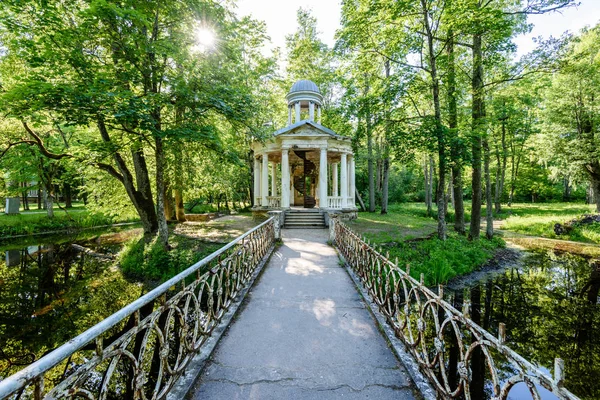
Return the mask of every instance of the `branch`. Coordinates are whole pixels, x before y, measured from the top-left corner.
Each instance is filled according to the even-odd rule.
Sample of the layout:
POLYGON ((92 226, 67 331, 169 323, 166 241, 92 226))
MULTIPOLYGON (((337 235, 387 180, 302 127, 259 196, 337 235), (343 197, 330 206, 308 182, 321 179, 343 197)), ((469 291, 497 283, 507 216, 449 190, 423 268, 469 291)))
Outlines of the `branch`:
POLYGON ((32 144, 36 144, 39 149, 45 157, 56 160, 59 160, 63 158, 72 158, 73 156, 65 153, 61 154, 52 153, 44 146, 43 142, 39 136, 32 130, 30 128, 25 121, 21 121, 25 129, 29 134, 29 135, 33 137, 34 141, 28 141, 32 144))
POLYGON ((20 144, 26 144, 33 145, 37 144, 33 141, 29 140, 23 140, 21 141, 16 142, 12 143, 9 143, 7 148, 0 153, 0 159, 7 153, 10 148, 20 144))
POLYGON ((118 172, 114 167, 109 164, 107 164, 98 162, 93 164, 95 165, 95 166, 104 171, 109 173, 109 174, 117 179, 122 183, 124 183, 124 180, 123 175, 118 172))

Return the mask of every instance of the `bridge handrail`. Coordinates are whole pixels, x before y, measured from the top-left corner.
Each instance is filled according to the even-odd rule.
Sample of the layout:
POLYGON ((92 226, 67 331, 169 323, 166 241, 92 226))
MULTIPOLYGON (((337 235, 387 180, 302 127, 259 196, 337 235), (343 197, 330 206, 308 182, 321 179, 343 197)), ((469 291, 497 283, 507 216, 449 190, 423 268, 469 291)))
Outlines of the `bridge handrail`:
POLYGON ((469 318, 469 303, 465 301, 462 313, 443 299, 443 286, 438 286, 438 294, 423 285, 423 273, 420 282, 410 276, 409 267, 404 271, 375 248, 336 218, 332 220, 333 225, 334 243, 348 264, 353 269, 397 336, 401 339, 442 398, 478 398, 471 395, 472 372, 470 365, 478 351, 483 364, 482 383, 485 378, 485 366, 490 375, 494 399, 506 399, 512 387, 521 382, 525 382, 533 399, 541 398, 535 384, 542 386, 561 399, 578 400, 576 396, 563 387, 564 375, 564 362, 555 358, 554 377, 550 376, 504 344, 505 338, 505 324, 500 324, 497 338, 469 318), (513 375, 501 381, 491 352, 497 353, 509 362, 513 375), (453 333, 452 343, 459 351, 456 366, 451 366, 446 356, 445 331, 453 333), (452 378, 446 369, 455 373, 452 378), (465 330, 471 337, 464 335, 465 330), (459 378, 456 383, 456 374, 459 378))
MULTIPOLYGON (((200 327, 196 321, 193 339, 197 337, 198 329, 203 337, 210 334, 232 299, 243 286, 274 243, 274 218, 271 217, 218 250, 113 314, 20 371, 0 381, 0 399, 4 399, 34 383, 33 398, 44 398, 44 374, 69 358, 88 344, 96 340, 96 357, 102 358, 109 349, 118 353, 117 345, 125 345, 118 356, 112 354, 112 357, 122 358, 129 344, 145 330, 156 330, 159 318, 165 310, 169 310, 168 319, 173 318, 173 313, 177 313, 181 323, 188 316, 190 303, 196 306, 198 312, 206 319, 215 318, 205 327, 200 327), (131 316, 134 316, 135 326, 125 331, 104 350, 101 336, 131 316), (200 308, 204 293, 202 286, 200 296, 195 296, 196 289, 203 283, 207 286, 209 309, 204 312, 200 308), (162 297, 162 304, 146 316, 140 316, 140 310, 162 297), (215 289, 206 281, 212 278, 212 285, 217 281, 217 309, 213 310, 215 289), (166 293, 178 285, 182 285, 180 290, 167 300, 166 293), (177 308, 180 301, 185 301, 185 315, 177 308), (224 276, 237 282, 235 287, 229 287, 230 282, 224 282, 224 276), (196 273, 196 279, 186 286, 185 280, 196 273), (216 265, 212 268, 200 275, 200 270, 209 265, 216 265), (227 298, 221 298, 224 284, 227 298), (237 273, 245 273, 239 278, 237 273)), ((79 368, 70 368, 72 374, 65 377, 51 392, 53 398, 79 393, 88 396, 89 389, 75 387, 77 383, 86 384, 81 377, 89 376, 95 366, 106 360, 108 356, 100 360, 89 359, 79 368)), ((191 349, 187 342, 184 349, 178 349, 175 369, 163 364, 169 355, 165 354, 164 345, 160 351, 161 372, 165 369, 170 370, 168 388, 157 384, 158 398, 163 397, 181 374, 193 355, 191 351, 182 358, 182 351, 191 349)), ((136 385, 136 398, 139 398, 145 382, 141 368, 142 349, 137 363, 133 362, 137 368, 136 385)), ((180 339, 185 342, 189 340, 189 332, 185 331, 180 339)), ((194 354, 198 352, 203 341, 197 347, 195 342, 191 347, 194 354)), ((155 331, 154 334, 161 343, 167 339, 155 331)), ((149 340, 149 332, 143 336, 145 345, 149 340)), ((186 324, 181 330, 188 329, 186 324)))

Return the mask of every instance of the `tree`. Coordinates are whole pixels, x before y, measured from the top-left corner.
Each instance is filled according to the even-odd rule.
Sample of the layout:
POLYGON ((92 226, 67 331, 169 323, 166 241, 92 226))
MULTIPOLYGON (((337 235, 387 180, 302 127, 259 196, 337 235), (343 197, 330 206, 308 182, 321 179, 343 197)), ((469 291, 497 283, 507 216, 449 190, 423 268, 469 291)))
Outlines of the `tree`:
POLYGON ((600 121, 599 102, 598 91, 600 87, 600 25, 590 29, 584 29, 579 36, 573 39, 561 70, 554 78, 551 86, 546 93, 544 106, 546 111, 545 116, 548 122, 547 132, 553 139, 553 147, 557 153, 564 154, 570 164, 576 165, 584 171, 589 179, 596 205, 596 211, 600 213, 600 148, 598 140, 600 121))
POLYGON ((147 235, 159 234, 162 243, 168 247, 168 233, 165 216, 166 178, 169 147, 180 140, 193 141, 215 151, 221 151, 220 127, 245 125, 253 110, 250 92, 238 89, 244 86, 233 78, 234 63, 240 64, 240 47, 227 46, 229 39, 245 33, 237 31, 237 23, 224 8, 209 1, 187 1, 165 4, 135 0, 113 3, 97 0, 74 2, 48 1, 44 7, 37 8, 37 1, 5 1, 0 9, 4 24, 1 40, 6 43, 9 55, 24 61, 28 73, 16 77, 6 89, 0 103, 11 116, 29 126, 27 133, 43 154, 49 144, 36 133, 42 115, 55 127, 73 126, 81 132, 81 141, 55 156, 72 159, 103 170, 122 184, 137 212, 147 235), (199 49, 193 37, 201 21, 209 21, 220 36, 222 47, 215 49, 199 49))

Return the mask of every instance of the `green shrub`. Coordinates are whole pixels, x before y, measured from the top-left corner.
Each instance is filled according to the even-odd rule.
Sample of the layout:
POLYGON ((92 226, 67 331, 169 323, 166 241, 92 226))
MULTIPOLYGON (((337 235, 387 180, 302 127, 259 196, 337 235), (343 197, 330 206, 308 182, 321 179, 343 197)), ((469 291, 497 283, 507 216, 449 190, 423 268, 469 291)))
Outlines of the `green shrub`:
POLYGON ((482 239, 477 241, 469 241, 463 236, 451 234, 445 242, 435 238, 416 241, 402 242, 390 248, 390 256, 393 260, 397 256, 399 265, 402 269, 409 263, 411 275, 416 279, 420 279, 420 274, 423 273, 426 286, 444 283, 456 276, 467 274, 473 271, 492 258, 496 249, 505 246, 501 238, 495 238, 491 240, 482 239))
POLYGON ((122 271, 129 278, 138 280, 153 281, 165 281, 186 269, 203 258, 217 250, 222 246, 220 244, 206 243, 191 239, 176 237, 171 238, 172 249, 168 250, 155 238, 148 242, 143 238, 138 237, 128 242, 124 247, 120 254, 119 258, 122 271))

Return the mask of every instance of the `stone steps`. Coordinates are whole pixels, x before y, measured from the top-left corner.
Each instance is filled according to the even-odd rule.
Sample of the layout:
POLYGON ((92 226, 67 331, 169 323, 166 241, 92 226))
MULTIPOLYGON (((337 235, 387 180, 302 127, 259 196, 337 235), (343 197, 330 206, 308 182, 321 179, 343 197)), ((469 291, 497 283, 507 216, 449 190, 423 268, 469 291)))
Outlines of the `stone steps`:
POLYGON ((286 214, 285 219, 284 228, 293 229, 322 228, 326 228, 324 216, 320 211, 316 210, 312 211, 290 211, 286 214))

